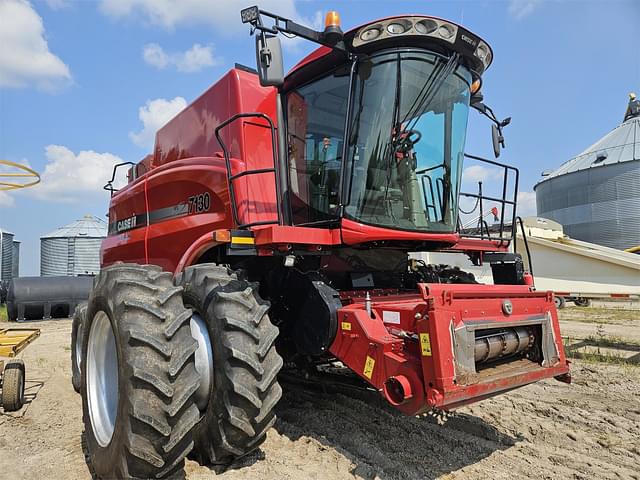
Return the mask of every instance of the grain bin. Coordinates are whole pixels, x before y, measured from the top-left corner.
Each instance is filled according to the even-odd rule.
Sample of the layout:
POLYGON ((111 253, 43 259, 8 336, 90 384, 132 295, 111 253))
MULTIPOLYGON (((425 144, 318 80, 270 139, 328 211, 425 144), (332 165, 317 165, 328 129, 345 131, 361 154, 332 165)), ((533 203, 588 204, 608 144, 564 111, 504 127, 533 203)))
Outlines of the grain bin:
POLYGON ((623 122, 587 149, 544 177, 535 187, 538 216, 551 219, 563 225, 564 232, 572 238, 618 249, 626 249, 640 244, 640 113, 629 108, 623 122))
POLYGON ((100 246, 107 233, 107 223, 91 215, 85 215, 83 218, 41 237, 41 276, 70 276, 96 274, 100 268, 100 246))
POLYGON ((13 241, 12 264, 12 277, 14 278, 19 277, 19 266, 20 260, 19 262, 20 252, 20 242, 15 240, 13 241))
POLYGON ((9 282, 12 278, 14 269, 13 262, 13 253, 14 249, 13 245, 14 241, 14 234, 0 228, 0 282, 9 282))

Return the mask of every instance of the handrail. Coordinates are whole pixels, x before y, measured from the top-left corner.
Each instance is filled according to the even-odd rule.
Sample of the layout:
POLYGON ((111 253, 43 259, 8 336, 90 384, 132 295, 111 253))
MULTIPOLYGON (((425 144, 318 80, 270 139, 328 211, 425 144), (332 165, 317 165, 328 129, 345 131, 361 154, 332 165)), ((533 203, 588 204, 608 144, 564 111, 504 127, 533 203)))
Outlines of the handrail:
POLYGON ((116 173, 118 168, 125 165, 130 165, 134 166, 136 164, 133 162, 127 161, 129 162, 124 162, 114 165, 112 172, 112 176, 110 180, 103 186, 103 190, 109 191, 112 197, 114 193, 114 192, 118 192, 120 190, 113 187, 113 183, 115 180, 116 173))
POLYGON ((479 233, 466 233, 459 229, 459 233, 462 237, 479 238, 485 239, 485 232, 489 240, 499 240, 501 246, 515 240, 517 226, 516 221, 517 200, 519 180, 519 171, 516 167, 492 160, 465 153, 464 157, 481 162, 496 166, 501 168, 503 173, 502 192, 502 198, 484 195, 482 192, 482 184, 480 181, 478 194, 462 192, 458 195, 477 199, 480 211, 478 218, 478 227, 479 233), (483 199, 500 204, 500 221, 498 234, 492 237, 487 224, 484 220, 484 210, 483 199), (507 198, 507 194, 510 172, 514 172, 515 178, 512 201, 507 198), (511 205, 513 208, 510 225, 505 223, 505 210, 507 205, 511 205), (505 237, 505 229, 510 227, 511 233, 510 237, 505 237))
MULTIPOLYGON (((532 262, 531 255, 524 227, 522 218, 518 215, 516 218, 520 226, 521 231, 525 248, 527 255, 528 264, 529 268, 529 272, 534 279, 532 262)), ((516 248, 517 242, 514 238, 514 253, 517 253, 517 246, 516 248)))
POLYGON ((278 157, 275 125, 272 119, 267 115, 261 112, 247 112, 236 114, 221 123, 216 127, 214 132, 217 140, 223 151, 227 173, 232 213, 234 221, 239 229, 243 229, 263 225, 280 224, 282 216, 281 208, 280 182, 277 164, 278 157), (230 156, 230 152, 221 137, 220 130, 239 119, 251 117, 256 118, 261 118, 266 121, 269 125, 271 135, 272 145, 273 168, 267 168, 250 170, 246 170, 237 174, 232 174, 230 156), (234 181, 239 178, 249 175, 260 174, 264 173, 274 173, 275 177, 277 216, 277 220, 245 223, 241 223, 238 214, 238 208, 236 202, 234 181))

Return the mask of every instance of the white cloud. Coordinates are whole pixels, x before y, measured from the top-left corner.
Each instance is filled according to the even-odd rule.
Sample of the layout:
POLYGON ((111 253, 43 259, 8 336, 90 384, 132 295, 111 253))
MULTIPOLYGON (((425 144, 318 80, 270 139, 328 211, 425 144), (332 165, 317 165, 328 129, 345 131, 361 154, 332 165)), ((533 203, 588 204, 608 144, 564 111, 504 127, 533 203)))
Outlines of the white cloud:
POLYGON ((517 214, 522 218, 530 216, 537 216, 536 197, 535 192, 519 191, 517 198, 517 214))
POLYGON ((163 69, 169 66, 174 66, 178 71, 188 73, 198 72, 204 68, 219 64, 219 60, 213 56, 213 46, 203 46, 197 43, 192 46, 189 50, 182 52, 166 53, 160 45, 152 43, 146 45, 143 49, 143 57, 146 63, 159 69, 163 69))
POLYGON ((15 202, 14 201, 13 197, 4 191, 0 191, 0 208, 3 207, 9 207, 13 206, 15 202))
MULTIPOLYGON (((115 155, 108 153, 98 153, 94 151, 80 151, 77 155, 66 147, 58 145, 50 145, 45 148, 47 162, 41 176, 41 183, 24 191, 26 194, 45 200, 60 202, 83 201, 89 195, 96 195, 103 194, 103 186, 111 177, 114 164, 122 163, 122 159, 115 155)), ((117 189, 123 185, 126 168, 123 167, 116 186, 117 189)))
POLYGON ((480 181, 485 182, 495 180, 500 180, 503 178, 503 174, 501 170, 497 168, 487 167, 479 165, 472 165, 463 169, 462 180, 465 183, 471 182, 472 183, 476 183, 480 181))
POLYGON ((536 8, 542 3, 542 0, 510 0, 508 10, 509 14, 518 20, 520 20, 528 16, 533 13, 536 8))
POLYGON ((132 141, 139 146, 147 148, 152 148, 154 143, 156 132, 178 113, 186 107, 187 103, 183 97, 178 96, 171 100, 167 100, 162 98, 147 101, 145 105, 139 108, 139 118, 143 124, 142 130, 136 133, 132 131, 129 135, 132 141))
POLYGON ((159 69, 163 69, 167 67, 169 63, 169 57, 159 45, 154 43, 145 45, 143 49, 143 58, 146 63, 150 65, 154 66, 159 69))
POLYGON ((50 9, 57 10, 67 8, 71 6, 71 0, 45 0, 50 9))
MULTIPOLYGON (((315 30, 323 30, 323 11, 316 11, 312 17, 301 17, 297 14, 292 20, 315 30)), ((281 36, 282 43, 283 47, 293 52, 298 51, 303 44, 308 41, 299 37, 290 38, 285 36, 281 36)))
MULTIPOLYGON (((101 0, 100 8, 103 13, 114 18, 141 17, 148 22, 171 30, 180 25, 187 24, 201 24, 210 25, 217 28, 224 33, 230 33, 244 30, 248 31, 248 27, 240 22, 240 10, 248 6, 246 0, 101 0)), ((261 0, 260 8, 290 18, 298 18, 294 0, 261 0)))
POLYGON ((5 19, 0 30, 0 87, 10 87, 14 88, 32 85, 45 90, 53 90, 71 82, 71 74, 67 65, 58 57, 50 52, 45 36, 44 27, 42 19, 28 2, 23 0, 0 0, 0 18, 5 19))

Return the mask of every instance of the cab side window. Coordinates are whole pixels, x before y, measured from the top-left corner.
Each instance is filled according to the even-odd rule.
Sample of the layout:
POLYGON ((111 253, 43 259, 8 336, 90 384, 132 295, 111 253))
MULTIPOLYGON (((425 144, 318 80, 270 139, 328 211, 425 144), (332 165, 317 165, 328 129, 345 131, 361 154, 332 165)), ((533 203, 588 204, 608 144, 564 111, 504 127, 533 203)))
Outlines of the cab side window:
POLYGON ((343 73, 339 74, 334 73, 306 85, 289 93, 287 99, 288 147, 289 159, 290 201, 293 223, 298 225, 332 219, 336 216, 340 179, 345 119, 348 99, 349 77, 343 73))

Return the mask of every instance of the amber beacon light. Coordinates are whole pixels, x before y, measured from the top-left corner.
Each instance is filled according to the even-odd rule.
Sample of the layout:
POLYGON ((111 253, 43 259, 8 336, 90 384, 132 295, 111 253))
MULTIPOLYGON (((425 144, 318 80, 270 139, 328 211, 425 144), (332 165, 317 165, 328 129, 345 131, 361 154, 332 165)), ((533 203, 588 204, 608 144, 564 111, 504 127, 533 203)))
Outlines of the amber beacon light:
POLYGON ((330 44, 334 45, 341 41, 343 37, 343 33, 340 26, 340 17, 337 11, 330 11, 326 13, 325 22, 325 29, 323 33, 325 41, 330 44))

